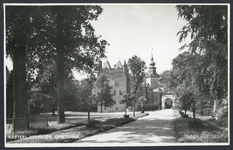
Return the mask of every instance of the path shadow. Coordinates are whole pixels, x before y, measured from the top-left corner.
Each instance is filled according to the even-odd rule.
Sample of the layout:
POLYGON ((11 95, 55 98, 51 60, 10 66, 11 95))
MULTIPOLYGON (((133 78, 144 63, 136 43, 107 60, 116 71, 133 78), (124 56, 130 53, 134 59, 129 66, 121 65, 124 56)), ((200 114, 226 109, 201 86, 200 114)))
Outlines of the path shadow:
POLYGON ((84 143, 82 142, 89 143, 133 143, 131 142, 140 143, 174 143, 175 141, 174 132, 172 126, 172 122, 170 118, 170 120, 164 119, 156 119, 150 118, 150 120, 138 120, 129 124, 119 127, 101 134, 109 133, 103 138, 105 139, 100 139, 90 140, 86 139, 83 141, 79 141, 77 142, 84 143))

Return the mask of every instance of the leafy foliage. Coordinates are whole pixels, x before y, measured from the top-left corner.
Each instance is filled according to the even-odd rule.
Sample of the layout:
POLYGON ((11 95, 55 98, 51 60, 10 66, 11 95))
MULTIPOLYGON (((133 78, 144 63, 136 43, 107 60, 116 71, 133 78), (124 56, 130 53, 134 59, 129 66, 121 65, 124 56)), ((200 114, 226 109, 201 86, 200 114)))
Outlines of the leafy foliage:
POLYGON ((97 107, 98 104, 97 97, 95 94, 92 94, 93 85, 93 81, 90 79, 85 79, 81 80, 81 81, 78 86, 78 92, 79 98, 78 102, 82 107, 86 108, 86 109, 88 113, 88 120, 89 124, 91 122, 90 119, 90 112, 93 107, 97 107))
POLYGON ((92 93, 93 85, 93 81, 92 81, 89 79, 85 79, 81 80, 81 81, 78 86, 79 98, 80 99, 79 103, 81 103, 85 108, 86 106, 87 110, 90 110, 91 107, 96 106, 97 106, 97 102, 94 97, 95 97, 92 93))
POLYGON ((139 57, 135 55, 133 55, 128 61, 128 65, 131 71, 131 89, 134 94, 136 92, 138 88, 140 88, 143 82, 145 75, 145 70, 146 66, 145 65, 145 61, 143 60, 139 57))
POLYGON ((94 87, 95 87, 93 92, 97 95, 97 99, 98 103, 101 107, 101 113, 102 111, 102 107, 110 107, 115 104, 115 102, 112 97, 111 91, 112 87, 110 86, 109 85, 107 77, 104 75, 102 76, 100 76, 97 80, 94 87))
POLYGON ((201 6, 197 5, 189 6, 178 5, 177 7, 178 13, 178 17, 185 19, 188 23, 176 34, 180 35, 180 42, 186 38, 188 34, 191 34, 191 43, 188 45, 190 53, 194 55, 198 54, 201 56, 195 60, 198 60, 197 66, 199 74, 194 74, 200 78, 204 78, 204 83, 207 83, 209 87, 208 86, 210 96, 215 99, 220 99, 226 96, 227 90, 227 83, 228 85, 227 76, 227 63, 228 55, 227 48, 228 50, 227 43, 227 30, 228 26, 227 23, 228 19, 227 12, 227 6, 221 5, 223 6, 201 6))
MULTIPOLYGON (((51 66, 56 69, 57 84, 58 114, 58 123, 64 122, 64 95, 64 80, 68 77, 66 73, 71 74, 71 69, 75 68, 78 72, 81 70, 93 75, 95 68, 94 62, 100 58, 105 57, 105 48, 108 43, 104 40, 101 39, 94 34, 94 30, 90 22, 90 21, 97 20, 98 16, 102 13, 102 8, 99 6, 93 6, 90 5, 86 6, 30 6, 31 7, 23 6, 7 6, 6 13, 7 13, 6 24, 6 50, 7 56, 9 56, 13 59, 14 69, 19 68, 19 71, 15 71, 17 77, 22 77, 18 81, 23 81, 27 73, 27 82, 37 82, 33 79, 37 79, 38 72, 47 72, 47 65, 52 61, 51 66), (21 65, 18 68, 17 65, 21 65)), ((30 90, 34 85, 28 83, 28 89, 30 90)), ((18 93, 21 93, 25 98, 26 92, 19 92, 17 88, 18 93)), ((49 83, 52 88, 54 83, 49 83)), ((24 84, 17 83, 17 85, 22 85, 24 84)), ((37 87, 41 85, 37 83, 37 87)))
MULTIPOLYGON (((133 55, 128 61, 128 65, 130 69, 131 73, 130 71, 130 82, 131 94, 132 92, 135 96, 136 95, 136 91, 140 89, 143 82, 146 74, 145 73, 146 66, 144 65, 146 64, 144 60, 143 60, 139 57, 135 55, 133 55)), ((135 105, 137 101, 136 97, 133 101, 133 108, 134 106, 133 112, 134 110, 133 114, 135 117, 135 105)))
POLYGON ((187 23, 177 34, 181 43, 184 40, 190 35, 191 41, 188 45, 183 45, 180 49, 182 50, 188 47, 188 51, 186 51, 174 58, 172 64, 173 68, 169 74, 169 80, 173 80, 173 82, 179 95, 179 101, 181 109, 189 109, 193 111, 193 115, 195 119, 195 112, 213 106, 213 100, 220 100, 224 99, 227 95, 227 61, 228 57, 227 48, 227 29, 228 27, 227 22, 228 18, 227 13, 227 6, 217 6, 189 5, 177 5, 178 17, 184 19, 187 23))
POLYGON ((121 103, 119 104, 123 104, 125 107, 125 115, 127 115, 127 108, 133 105, 133 101, 135 97, 135 95, 131 93, 126 93, 128 94, 123 95, 119 102, 121 103))
POLYGON ((159 81, 161 86, 162 87, 166 90, 173 89, 176 87, 177 87, 178 83, 176 82, 178 82, 177 77, 173 69, 169 70, 167 70, 161 73, 160 76, 161 77, 159 81))
POLYGON ((141 107, 141 112, 145 111, 144 110, 144 104, 147 100, 147 98, 143 96, 142 96, 138 98, 138 102, 140 103, 141 107))

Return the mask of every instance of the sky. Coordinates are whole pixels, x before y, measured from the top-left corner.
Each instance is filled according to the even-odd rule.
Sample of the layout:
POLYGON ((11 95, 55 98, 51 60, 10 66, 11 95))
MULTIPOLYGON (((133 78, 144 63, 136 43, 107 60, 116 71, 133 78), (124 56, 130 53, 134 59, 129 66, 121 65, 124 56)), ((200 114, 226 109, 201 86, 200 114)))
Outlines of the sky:
MULTIPOLYGON (((102 60, 103 64, 107 59, 112 67, 116 64, 119 59, 123 65, 124 59, 126 62, 134 55, 136 55, 146 62, 146 64, 148 67, 151 59, 151 54, 153 53, 154 60, 156 64, 157 69, 157 73, 161 73, 166 70, 170 70, 172 67, 171 63, 174 58, 181 52, 178 49, 185 43, 179 43, 177 32, 186 24, 184 20, 178 19, 177 12, 175 8, 176 5, 169 5, 165 4, 161 5, 149 4, 105 4, 106 5, 101 5, 103 9, 103 13, 99 16, 97 21, 93 21, 92 24, 95 30, 95 34, 98 36, 102 35, 102 39, 105 39, 110 45, 106 47, 106 52, 107 58, 102 60)), ((75 79, 81 79, 86 77, 85 75, 81 75, 74 72, 75 79)), ((10 62, 7 60, 8 67, 11 69, 10 62)))
MULTIPOLYGON (((156 5, 152 4, 130 5, 123 4, 119 5, 101 5, 103 9, 103 13, 99 16, 98 21, 92 22, 96 35, 101 35, 103 39, 107 40, 110 45, 106 48, 107 54, 107 59, 102 59, 103 63, 108 60, 112 68, 119 60, 123 63, 125 59, 126 61, 134 55, 136 55, 145 61, 148 67, 151 59, 151 54, 153 53, 154 60, 156 64, 156 69, 159 74, 166 70, 170 70, 172 67, 171 63, 173 59, 181 52, 178 49, 185 43, 179 43, 177 32, 186 24, 184 20, 178 19, 177 12, 175 8, 176 5, 156 5)), ((80 78, 79 75, 75 77, 80 78)))

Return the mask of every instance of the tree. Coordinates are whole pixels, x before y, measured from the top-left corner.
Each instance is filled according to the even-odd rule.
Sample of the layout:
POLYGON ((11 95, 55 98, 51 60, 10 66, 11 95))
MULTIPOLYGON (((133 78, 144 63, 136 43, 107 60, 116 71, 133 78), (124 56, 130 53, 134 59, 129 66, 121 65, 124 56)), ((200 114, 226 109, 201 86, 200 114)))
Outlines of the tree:
MULTIPOLYGON (((28 54, 33 46, 34 42, 35 41, 31 40, 34 36, 34 21, 32 18, 36 17, 35 13, 38 10, 34 7, 14 6, 6 6, 6 33, 6 53, 7 57, 10 57, 13 61, 13 118, 23 118, 28 117, 28 106, 27 95, 26 72, 26 62, 28 54)), ((24 120, 25 126, 29 127, 28 126, 28 122, 24 120)))
POLYGON ((126 93, 128 94, 123 95, 119 102, 121 103, 119 104, 123 104, 125 108, 125 115, 127 115, 127 111, 128 107, 132 106, 133 101, 135 97, 135 95, 131 93, 126 93))
POLYGON ((202 101, 202 97, 201 93, 203 92, 200 87, 199 89, 198 83, 199 83, 200 66, 198 66, 199 61, 201 57, 199 54, 192 54, 189 52, 184 52, 180 54, 175 58, 174 58, 172 62, 173 68, 172 70, 176 77, 176 83, 177 85, 175 91, 179 94, 178 103, 178 107, 186 112, 187 110, 191 110, 193 113, 193 117, 195 121, 195 115, 197 108, 198 104, 202 101))
MULTIPOLYGON (((34 106, 38 106, 45 111, 52 111, 52 115, 55 115, 55 112, 57 104, 57 90, 56 86, 57 80, 56 75, 56 66, 54 62, 53 61, 49 61, 46 58, 43 62, 42 66, 40 66, 36 76, 35 81, 31 82, 30 88, 28 91, 28 97, 30 101, 30 103, 34 105, 34 106)), ((78 98, 77 92, 77 88, 75 85, 75 81, 71 73, 67 71, 65 73, 65 77, 64 91, 65 89, 64 97, 66 101, 64 103, 66 110, 75 108, 74 103, 77 102, 77 96, 78 98)))
POLYGON ((161 73, 160 76, 161 77, 159 81, 160 83, 163 87, 163 88, 168 89, 173 89, 177 87, 178 83, 178 82, 175 70, 173 69, 169 70, 167 70, 161 73))
POLYGON ((145 71, 146 67, 145 65, 145 61, 143 60, 139 57, 135 55, 133 55, 128 61, 128 65, 131 71, 131 89, 133 92, 134 93, 136 92, 138 88, 140 88, 143 82, 145 75, 145 71))
POLYGON ((197 105, 198 107, 201 100, 202 102, 202 99, 200 93, 199 93, 200 91, 195 84, 194 80, 189 81, 191 82, 185 81, 176 88, 179 94, 177 106, 180 110, 184 110, 185 112, 185 116, 187 110, 191 110, 193 114, 193 118, 195 122, 196 117, 195 116, 197 109, 197 105))
POLYGON ((47 25, 44 29, 46 32, 53 33, 54 37, 48 36, 52 45, 53 45, 56 52, 57 59, 56 63, 57 67, 57 86, 58 96, 57 94, 58 102, 58 123, 61 123, 65 121, 64 112, 64 69, 66 66, 73 67, 80 68, 89 72, 93 71, 94 65, 94 60, 98 58, 99 56, 102 57, 104 56, 104 50, 107 43, 103 40, 99 40, 99 38, 94 35, 94 30, 90 22, 92 20, 96 20, 99 15, 102 11, 102 8, 98 6, 68 6, 64 7, 47 7, 43 8, 46 12, 45 16, 48 16, 45 21, 47 24, 51 24, 52 30, 47 25))
POLYGON ((107 77, 104 75, 102 76, 100 76, 97 80, 95 84, 94 92, 97 97, 99 105, 101 106, 101 111, 102 113, 102 109, 103 105, 105 107, 111 107, 115 102, 112 97, 111 91, 112 87, 110 86, 109 85, 107 77))
POLYGON ((82 79, 78 88, 79 100, 79 104, 80 102, 85 109, 86 107, 86 109, 88 113, 88 123, 90 123, 90 112, 92 108, 97 106, 98 105, 98 101, 95 94, 94 95, 92 91, 93 89, 93 81, 90 79, 83 79, 83 81, 82 79))
POLYGON ((143 104, 148 100, 143 96, 141 96, 141 98, 140 96, 138 100, 141 105, 141 111, 143 114, 144 110, 144 105, 143 104))
MULTIPOLYGON (((143 82, 145 75, 145 71, 146 67, 145 65, 145 61, 143 60, 139 57, 135 55, 133 55, 128 61, 128 65, 131 71, 131 90, 134 95, 136 94, 136 92, 141 86, 143 82)), ((136 99, 134 99, 134 105, 133 103, 134 107, 133 114, 135 117, 135 107, 136 99)))
MULTIPOLYGON (((27 71, 31 70, 32 72, 39 69, 39 66, 44 59, 54 59, 57 70, 57 81, 58 115, 58 123, 61 123, 65 121, 64 114, 64 84, 65 74, 63 72, 75 68, 79 71, 82 70, 91 74, 95 70, 94 62, 100 58, 105 57, 105 47, 108 43, 104 40, 102 40, 94 34, 94 30, 89 21, 96 20, 102 12, 102 8, 98 6, 40 6, 38 7, 7 7, 7 39, 7 55, 10 55, 13 59, 14 68, 19 69, 14 72, 21 75, 16 75, 18 83, 13 85, 20 85, 20 88, 16 87, 17 91, 22 91, 15 94, 22 93, 21 96, 17 96, 17 102, 19 98, 23 102, 18 106, 27 108, 26 97, 26 84, 25 80, 26 76, 26 72, 25 61, 27 64, 27 71)), ((20 109, 18 110, 25 110, 24 115, 25 117, 27 109, 20 109)))
POLYGON ((202 89, 201 92, 215 100, 215 102, 225 98, 227 96, 228 86, 228 82, 227 78, 228 74, 228 68, 227 64, 228 60, 228 53, 227 36, 228 23, 227 6, 221 5, 208 6, 206 5, 190 5, 192 6, 184 5, 176 6, 178 13, 178 17, 183 19, 188 23, 176 34, 180 35, 179 41, 181 42, 185 39, 190 35, 191 41, 189 45, 185 45, 180 48, 183 49, 187 46, 192 55, 196 55, 199 54, 198 63, 197 62, 198 71, 195 75, 197 80, 196 81, 198 88, 202 89))

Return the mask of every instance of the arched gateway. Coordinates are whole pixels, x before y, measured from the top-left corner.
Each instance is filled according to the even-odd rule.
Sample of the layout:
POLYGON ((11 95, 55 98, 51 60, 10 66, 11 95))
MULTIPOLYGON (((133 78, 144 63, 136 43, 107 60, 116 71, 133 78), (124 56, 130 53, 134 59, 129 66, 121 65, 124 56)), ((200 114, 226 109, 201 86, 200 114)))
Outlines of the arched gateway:
POLYGON ((170 108, 174 108, 175 107, 175 103, 176 95, 175 93, 168 92, 164 92, 166 93, 163 93, 161 97, 161 101, 162 109, 170 108))

